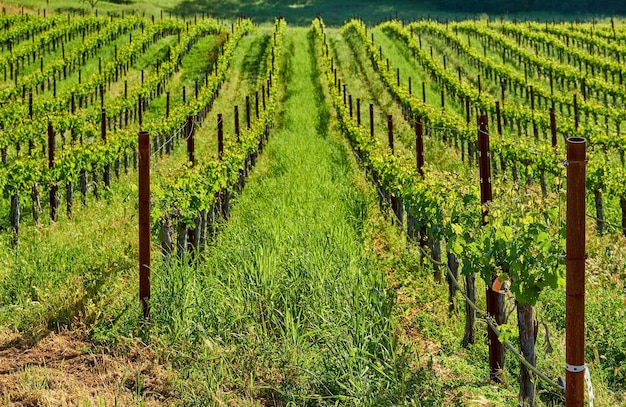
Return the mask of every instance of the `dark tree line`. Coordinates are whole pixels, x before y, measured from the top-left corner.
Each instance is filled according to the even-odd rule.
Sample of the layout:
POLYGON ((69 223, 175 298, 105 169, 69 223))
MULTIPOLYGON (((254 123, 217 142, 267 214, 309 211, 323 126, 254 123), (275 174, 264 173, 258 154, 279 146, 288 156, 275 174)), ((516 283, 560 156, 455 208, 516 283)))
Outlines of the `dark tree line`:
POLYGON ((442 9, 448 11, 472 12, 496 14, 524 12, 532 12, 541 11, 545 12, 599 14, 603 15, 622 14, 626 14, 626 2, 623 0, 438 0, 431 3, 442 9))

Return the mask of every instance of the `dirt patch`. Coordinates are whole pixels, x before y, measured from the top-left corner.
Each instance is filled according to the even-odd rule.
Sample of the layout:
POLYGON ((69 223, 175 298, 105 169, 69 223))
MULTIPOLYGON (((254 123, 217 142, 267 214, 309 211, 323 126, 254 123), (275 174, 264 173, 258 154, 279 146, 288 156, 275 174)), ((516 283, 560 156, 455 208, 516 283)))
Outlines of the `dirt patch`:
POLYGON ((172 383, 175 375, 158 364, 155 353, 148 347, 137 344, 130 346, 116 354, 107 353, 104 349, 99 349, 73 332, 51 333, 35 343, 31 340, 26 340, 17 334, 5 333, 0 334, 0 404, 14 406, 68 406, 101 405, 134 406, 140 403, 145 406, 158 406, 172 403, 172 383))

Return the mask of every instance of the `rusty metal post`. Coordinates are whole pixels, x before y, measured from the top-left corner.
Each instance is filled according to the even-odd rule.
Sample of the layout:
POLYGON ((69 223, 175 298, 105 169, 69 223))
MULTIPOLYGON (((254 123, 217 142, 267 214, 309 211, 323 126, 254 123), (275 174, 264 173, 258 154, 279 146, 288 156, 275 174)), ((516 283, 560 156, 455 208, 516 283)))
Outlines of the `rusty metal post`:
POLYGON ((423 129, 422 118, 416 114, 415 119, 416 146, 416 163, 418 172, 422 177, 424 176, 423 169, 424 162, 424 158, 423 133, 423 129))
POLYGON ((586 189, 586 139, 577 137, 567 138, 567 206, 566 221, 566 362, 568 366, 566 373, 566 406, 571 407, 582 407, 584 403, 584 375, 585 319, 585 264, 586 250, 585 243, 586 233, 585 229, 586 189))
POLYGON ((150 318, 150 307, 149 303, 150 295, 150 137, 149 132, 141 131, 139 134, 138 146, 139 150, 139 178, 138 180, 139 198, 139 297, 142 305, 143 313, 143 318, 147 320, 150 318))
POLYGON ((554 108, 550 108, 550 125, 551 137, 552 147, 555 148, 557 147, 557 136, 556 125, 555 110, 554 108))
MULTIPOLYGON (((49 169, 53 168, 55 164, 55 151, 56 143, 54 130, 51 122, 49 120, 48 125, 48 157, 49 161, 48 165, 49 169)), ((57 222, 57 214, 58 200, 57 196, 58 192, 58 185, 54 182, 53 182, 50 189, 49 201, 50 203, 50 216, 52 221, 57 222)))
POLYGON ((370 104, 369 108, 370 122, 370 132, 371 138, 373 141, 374 137, 374 109, 373 104, 370 104))
POLYGON ((394 152, 394 143, 393 124, 392 115, 388 115, 387 117, 388 127, 388 138, 389 148, 391 149, 391 153, 393 156, 394 152))
POLYGON ((240 140, 240 136, 239 119, 239 113, 238 106, 234 106, 234 119, 235 133, 237 138, 237 142, 241 141, 240 140))
POLYGON ((224 150, 223 129, 223 125, 222 114, 218 114, 217 116, 218 136, 218 154, 220 158, 223 154, 224 150))
MULTIPOLYGON (((482 218, 482 222, 483 226, 487 224, 488 206, 492 199, 491 171, 489 147, 488 119, 487 115, 480 115, 478 118, 478 142, 480 155, 479 160, 480 181, 481 203, 483 205, 482 218)), ((497 383, 501 383, 500 372, 504 364, 504 354, 502 344, 498 341, 496 333, 488 326, 489 357, 490 371, 490 379, 497 383)), ((487 312, 494 320, 498 320, 498 315, 501 314, 499 296, 502 295, 492 290, 490 285, 488 285, 486 294, 487 304, 487 312)))
POLYGON ((466 96, 465 101, 465 102, 466 122, 469 127, 470 124, 470 100, 469 96, 466 96))
POLYGON ((361 119, 360 102, 360 98, 357 98, 356 102, 356 106, 357 122, 358 126, 362 125, 361 124, 361 119))
POLYGON ((186 122, 185 129, 185 133, 187 141, 188 160, 193 167, 195 164, 195 149, 193 125, 193 116, 189 115, 186 122))
POLYGON ((423 103, 426 104, 426 97, 425 82, 422 82, 422 95, 423 103))
POLYGON ((259 119, 259 95, 257 90, 255 93, 255 111, 256 119, 259 119))
MULTIPOLYGON (((485 205, 492 200, 492 196, 491 179, 489 157, 489 138, 487 116, 481 114, 478 118, 478 124, 479 128, 478 133, 478 145, 480 153, 479 167, 480 175, 480 181, 481 203, 485 205)), ((483 225, 487 225, 487 219, 488 209, 485 207, 482 214, 483 225)))
POLYGON ((410 76, 408 79, 408 89, 409 95, 412 95, 412 81, 410 76))

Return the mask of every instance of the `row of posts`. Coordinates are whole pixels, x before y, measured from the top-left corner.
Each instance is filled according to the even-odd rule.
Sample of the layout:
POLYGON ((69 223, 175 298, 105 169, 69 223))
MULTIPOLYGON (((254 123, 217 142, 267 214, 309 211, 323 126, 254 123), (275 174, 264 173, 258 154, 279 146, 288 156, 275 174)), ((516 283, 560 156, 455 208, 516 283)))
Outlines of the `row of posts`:
MULTIPOLYGON (((584 262, 585 242, 585 182, 586 178, 585 161, 585 139, 576 137, 566 139, 568 164, 567 175, 567 200, 568 204, 567 219, 567 244, 566 357, 569 366, 584 366, 584 278, 585 269, 584 262)), ((487 225, 488 213, 487 204, 492 200, 488 121, 487 115, 479 115, 478 120, 478 143, 481 201, 484 209, 482 214, 483 225, 487 225)), ((490 378, 496 382, 500 382, 500 371, 504 365, 504 348, 497 338, 497 334, 488 327, 490 378)), ((583 406, 584 400, 584 371, 575 371, 568 369, 566 374, 567 382, 571 384, 566 389, 566 397, 569 405, 583 406)), ((502 323, 501 318, 504 313, 502 295, 488 288, 486 293, 488 314, 498 323, 502 323)), ((423 126, 421 117, 415 115, 416 151, 416 163, 418 174, 423 177, 424 156, 423 145, 423 126)), ((341 83, 341 78, 337 78, 337 70, 333 69, 339 94, 343 93, 344 106, 349 105, 350 118, 353 118, 352 95, 347 95, 346 85, 341 83)), ((387 115, 388 131, 388 144, 392 154, 394 154, 393 116, 387 115)), ((551 141, 553 147, 557 146, 555 111, 551 107, 550 116, 551 141)), ((402 206, 397 204, 397 198, 392 196, 390 202, 398 220, 402 221, 402 206)), ((496 101, 496 110, 498 133, 502 134, 501 125, 500 104, 496 101)), ((370 104, 370 135, 374 138, 373 104, 370 104)), ((360 108, 360 99, 356 98, 357 124, 361 125, 360 108)), ((469 100, 466 100, 466 112, 469 118, 469 100)))

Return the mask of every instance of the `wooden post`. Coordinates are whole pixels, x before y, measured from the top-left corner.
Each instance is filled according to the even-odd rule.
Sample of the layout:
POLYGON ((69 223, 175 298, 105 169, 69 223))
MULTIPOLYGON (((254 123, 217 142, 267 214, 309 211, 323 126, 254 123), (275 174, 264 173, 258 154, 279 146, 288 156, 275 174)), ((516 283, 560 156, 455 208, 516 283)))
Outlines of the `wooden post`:
POLYGON ((193 120, 193 116, 189 115, 187 119, 185 127, 185 131, 187 142, 188 161, 191 163, 191 167, 195 165, 195 146, 194 141, 193 120))
POLYGON ((249 96, 246 96, 246 115, 247 129, 250 129, 251 127, 250 108, 250 100, 249 96))
POLYGON ((497 127, 498 134, 501 138, 503 135, 502 130, 501 113, 500 106, 500 102, 496 100, 495 105, 496 109, 497 127))
MULTIPOLYGON (((107 122, 106 109, 102 108, 101 115, 101 138, 103 143, 106 144, 107 142, 106 130, 107 128, 107 122)), ((107 188, 110 187, 110 164, 106 162, 104 169, 104 177, 103 175, 105 185, 107 188)))
POLYGON ((578 95, 574 94, 573 99, 574 113, 575 129, 578 130, 579 122, 579 113, 577 100, 577 96, 578 95))
POLYGON ((265 91, 265 85, 262 85, 262 106, 264 111, 266 110, 266 106, 265 91))
POLYGON ((586 207, 586 142, 585 138, 573 137, 567 139, 567 201, 566 224, 566 384, 567 382, 565 400, 568 407, 584 407, 584 373, 585 365, 584 357, 585 337, 585 267, 586 249, 585 245, 586 207))
POLYGON ((388 127, 388 141, 392 156, 394 153, 394 143, 393 124, 392 115, 388 115, 387 117, 388 127))
POLYGON ((352 95, 350 94, 348 95, 349 103, 349 113, 351 120, 353 117, 353 110, 352 95))
POLYGON ((149 303, 150 295, 150 194, 150 137, 149 132, 143 131, 139 133, 138 147, 139 151, 139 177, 138 181, 139 197, 139 296, 142 306, 144 320, 150 320, 150 307, 149 303))
POLYGON ((556 125, 555 110, 554 108, 550 108, 550 125, 551 137, 552 147, 555 148, 557 147, 557 136, 556 125))
POLYGON ((360 98, 357 98, 356 102, 356 106, 357 122, 358 126, 362 125, 361 124, 361 120, 360 103, 360 98))
POLYGON ((374 109, 373 104, 370 104, 369 106, 370 124, 370 132, 371 138, 373 141, 374 137, 374 109))
POLYGON ((218 154, 220 158, 223 154, 224 150, 223 133, 223 125, 222 114, 218 114, 217 116, 218 134, 218 154))
MULTIPOLYGON (((482 218, 483 227, 488 223, 488 212, 487 205, 492 201, 491 170, 489 151, 488 119, 486 115, 480 115, 478 118, 479 131, 478 129, 478 140, 480 155, 479 165, 480 177, 481 205, 483 205, 482 218)), ((498 341, 496 333, 488 326, 489 357, 490 367, 490 379, 497 383, 501 383, 500 372, 504 365, 504 354, 502 344, 498 341)), ((497 322, 501 311, 499 298, 500 294, 492 290, 490 284, 486 291, 487 305, 487 313, 497 322)))
POLYGON ((424 162, 424 158, 423 133, 423 129, 422 118, 416 114, 415 119, 416 146, 416 164, 418 172, 422 177, 424 176, 423 169, 424 162))
POLYGON ((139 94, 138 99, 138 117, 139 125, 141 128, 142 124, 142 98, 139 94))
POLYGON ((238 106, 234 106, 234 119, 235 133, 237 138, 237 142, 241 141, 240 140, 240 136, 239 119, 239 115, 238 106))
MULTIPOLYGON (((49 161, 48 165, 49 169, 53 168, 55 164, 55 148, 56 146, 54 128, 53 130, 52 122, 48 121, 48 157, 49 161)), ((50 203, 50 215, 51 221, 56 222, 57 220, 58 196, 58 185, 54 182, 53 182, 50 189, 49 201, 50 203)))

